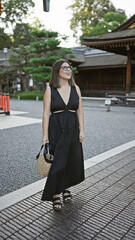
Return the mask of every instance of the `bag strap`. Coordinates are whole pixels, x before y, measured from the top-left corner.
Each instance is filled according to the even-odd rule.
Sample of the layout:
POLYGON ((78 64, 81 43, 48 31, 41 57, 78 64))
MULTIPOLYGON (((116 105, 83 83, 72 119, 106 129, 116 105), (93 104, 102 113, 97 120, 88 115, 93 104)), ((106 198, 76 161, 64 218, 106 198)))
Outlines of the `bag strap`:
POLYGON ((38 159, 40 155, 42 148, 43 150, 44 145, 42 145, 39 152, 36 157, 36 159, 38 159))

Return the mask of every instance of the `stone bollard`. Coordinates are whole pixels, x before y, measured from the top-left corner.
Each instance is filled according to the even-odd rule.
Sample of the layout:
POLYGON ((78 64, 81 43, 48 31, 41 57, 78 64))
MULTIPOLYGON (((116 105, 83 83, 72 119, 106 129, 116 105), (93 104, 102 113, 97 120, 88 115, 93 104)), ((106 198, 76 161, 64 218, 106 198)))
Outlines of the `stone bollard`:
POLYGON ((18 96, 18 100, 20 100, 20 96, 18 96))
POLYGON ((40 100, 39 99, 38 95, 37 97, 36 95, 36 101, 40 100))
POLYGON ((107 112, 112 111, 110 109, 111 103, 111 99, 107 98, 106 100, 105 98, 105 105, 107 108, 106 112, 107 110, 107 112))

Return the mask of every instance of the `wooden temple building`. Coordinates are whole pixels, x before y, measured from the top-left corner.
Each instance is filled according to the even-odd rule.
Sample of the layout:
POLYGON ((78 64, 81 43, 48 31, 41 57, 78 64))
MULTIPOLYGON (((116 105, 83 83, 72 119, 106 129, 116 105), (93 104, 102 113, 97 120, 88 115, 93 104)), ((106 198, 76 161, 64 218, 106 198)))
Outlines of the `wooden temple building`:
POLYGON ((77 52, 77 49, 73 49, 76 57, 72 64, 77 64, 76 79, 76 83, 80 86, 83 96, 104 96, 108 92, 112 94, 116 94, 127 95, 131 93, 135 93, 135 15, 134 15, 124 23, 110 33, 103 35, 92 37, 85 37, 83 43, 85 47, 85 53, 77 52))

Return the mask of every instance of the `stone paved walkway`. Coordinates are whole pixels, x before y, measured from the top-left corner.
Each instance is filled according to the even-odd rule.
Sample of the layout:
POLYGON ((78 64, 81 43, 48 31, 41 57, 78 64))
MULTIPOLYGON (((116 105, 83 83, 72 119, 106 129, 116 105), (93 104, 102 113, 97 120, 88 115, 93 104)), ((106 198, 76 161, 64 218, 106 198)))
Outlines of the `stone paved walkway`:
POLYGON ((86 177, 85 181, 78 185, 71 188, 73 198, 72 203, 64 204, 61 212, 57 213, 52 210, 52 203, 48 202, 40 202, 42 191, 39 192, 1 211, 0 216, 0 239, 21 240, 33 239, 42 240, 63 240, 61 239, 70 240, 84 239, 107 240, 135 240, 135 161, 135 147, 133 147, 90 168, 86 170, 86 177))

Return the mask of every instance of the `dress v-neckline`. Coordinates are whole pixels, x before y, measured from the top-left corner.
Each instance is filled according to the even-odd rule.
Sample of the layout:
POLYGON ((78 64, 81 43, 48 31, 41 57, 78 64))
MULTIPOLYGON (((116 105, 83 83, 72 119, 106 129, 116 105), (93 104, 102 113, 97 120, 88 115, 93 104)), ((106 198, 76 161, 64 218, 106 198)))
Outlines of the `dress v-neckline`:
POLYGON ((72 87, 71 85, 70 90, 69 96, 67 104, 65 102, 62 97, 60 93, 57 89, 56 87, 56 89, 61 99, 65 105, 66 106, 68 106, 70 100, 72 87))

